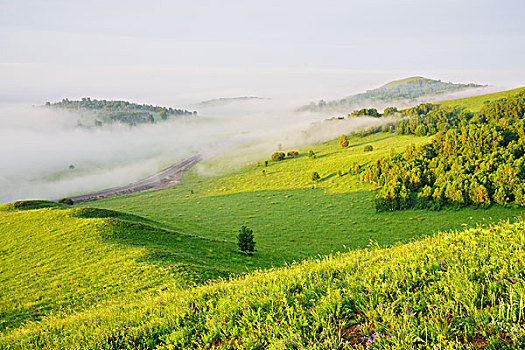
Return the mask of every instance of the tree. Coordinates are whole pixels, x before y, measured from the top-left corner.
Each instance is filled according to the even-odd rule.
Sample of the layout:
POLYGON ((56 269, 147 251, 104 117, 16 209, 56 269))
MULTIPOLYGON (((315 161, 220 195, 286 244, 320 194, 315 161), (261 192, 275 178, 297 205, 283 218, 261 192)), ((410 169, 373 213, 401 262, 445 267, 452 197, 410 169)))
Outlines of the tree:
POLYGON ((161 109, 160 115, 162 120, 167 120, 167 113, 165 109, 163 109, 162 111, 161 109))
POLYGON ((315 182, 319 181, 320 179, 320 174, 319 176, 318 172, 313 172, 311 176, 311 180, 315 182))
POLYGON ((364 148, 364 152, 369 152, 373 151, 373 146, 371 145, 366 145, 364 148))
POLYGON ((272 154, 272 160, 276 161, 280 161, 284 159, 285 158, 285 154, 282 152, 276 152, 272 154))
POLYGON ((316 158, 316 155, 314 151, 313 150, 309 150, 308 155, 309 158, 314 159, 316 158))
POLYGON ((339 138, 339 145, 341 148, 345 148, 349 146, 348 145, 349 143, 345 134, 342 134, 339 138))
POLYGON ((148 112, 147 117, 147 121, 151 123, 154 123, 155 122, 154 117, 150 114, 148 112))
POLYGON ((398 111, 397 107, 388 107, 384 109, 383 114, 384 115, 386 116, 393 115, 398 112, 398 111))
POLYGON ((255 243, 253 234, 253 230, 244 225, 243 225, 239 231, 239 233, 237 236, 237 240, 238 240, 237 244, 241 251, 245 253, 247 255, 252 255, 252 252, 256 251, 255 250, 255 243))
POLYGON ((425 125, 421 124, 415 129, 415 132, 414 132, 416 136, 425 136, 427 133, 427 129, 425 125))

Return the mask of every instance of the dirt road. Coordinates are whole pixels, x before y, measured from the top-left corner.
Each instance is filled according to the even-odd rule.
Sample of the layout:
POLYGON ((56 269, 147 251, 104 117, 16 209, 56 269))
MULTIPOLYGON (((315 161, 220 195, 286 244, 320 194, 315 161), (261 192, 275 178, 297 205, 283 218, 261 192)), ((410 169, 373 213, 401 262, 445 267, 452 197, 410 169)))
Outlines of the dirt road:
POLYGON ((79 196, 70 197, 75 203, 95 199, 106 198, 112 196, 160 189, 170 187, 179 183, 182 176, 188 169, 190 167, 200 161, 202 158, 202 154, 197 154, 186 159, 162 171, 143 180, 125 186, 113 188, 79 196))

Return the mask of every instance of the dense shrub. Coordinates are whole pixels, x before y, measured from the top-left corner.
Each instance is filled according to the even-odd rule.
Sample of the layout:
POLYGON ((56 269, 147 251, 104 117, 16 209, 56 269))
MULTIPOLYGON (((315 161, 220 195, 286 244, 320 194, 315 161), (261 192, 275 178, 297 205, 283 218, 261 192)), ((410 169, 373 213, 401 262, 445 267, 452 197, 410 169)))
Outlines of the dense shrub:
POLYGON ((373 146, 371 145, 366 145, 364 148, 364 152, 369 152, 373 151, 373 146))
POLYGON ((73 205, 74 203, 74 201, 70 198, 69 198, 65 197, 67 198, 63 198, 58 201, 58 203, 70 205, 73 205))

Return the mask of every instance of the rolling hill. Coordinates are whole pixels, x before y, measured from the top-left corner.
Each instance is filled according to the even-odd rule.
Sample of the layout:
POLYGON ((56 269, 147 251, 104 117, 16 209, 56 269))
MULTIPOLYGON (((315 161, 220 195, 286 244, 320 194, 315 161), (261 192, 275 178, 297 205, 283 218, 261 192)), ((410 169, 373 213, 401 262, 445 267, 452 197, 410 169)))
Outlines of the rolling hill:
POLYGON ((423 99, 437 98, 441 95, 448 93, 454 93, 471 89, 479 89, 487 86, 470 83, 464 84, 449 83, 417 76, 390 82, 378 88, 354 95, 348 96, 342 99, 330 101, 326 101, 322 100, 316 104, 312 102, 310 105, 301 107, 298 111, 306 111, 319 112, 324 111, 331 112, 350 113, 352 110, 364 107, 370 107, 383 108, 387 106, 399 106, 416 102, 423 99))

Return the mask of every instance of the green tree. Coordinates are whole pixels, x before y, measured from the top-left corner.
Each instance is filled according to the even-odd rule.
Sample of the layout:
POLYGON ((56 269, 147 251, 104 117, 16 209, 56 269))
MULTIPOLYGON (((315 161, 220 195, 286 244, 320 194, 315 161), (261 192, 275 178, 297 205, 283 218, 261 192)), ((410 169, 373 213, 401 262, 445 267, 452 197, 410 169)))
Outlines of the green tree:
POLYGON ((416 136, 425 136, 427 133, 427 127, 425 125, 421 124, 416 128, 414 133, 415 133, 416 136))
POLYGON ((339 145, 341 148, 345 148, 348 147, 349 142, 345 134, 342 134, 339 138, 339 145))
POLYGON ((366 145, 364 148, 364 152, 369 152, 373 151, 373 146, 371 145, 366 145))
POLYGON ((237 244, 240 250, 246 254, 247 255, 251 255, 253 254, 251 253, 255 251, 255 243, 253 234, 253 230, 244 225, 243 225, 239 231, 239 233, 237 236, 237 240, 238 240, 237 244))
POLYGON ((282 152, 275 152, 274 154, 273 152, 271 159, 272 157, 272 160, 276 161, 280 161, 284 159, 285 158, 285 154, 282 152))
POLYGON ((320 180, 320 176, 318 172, 313 172, 311 176, 311 180, 315 182, 319 181, 320 180))

